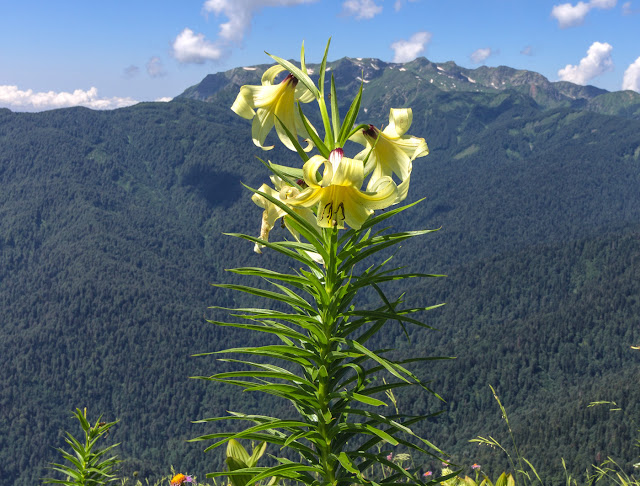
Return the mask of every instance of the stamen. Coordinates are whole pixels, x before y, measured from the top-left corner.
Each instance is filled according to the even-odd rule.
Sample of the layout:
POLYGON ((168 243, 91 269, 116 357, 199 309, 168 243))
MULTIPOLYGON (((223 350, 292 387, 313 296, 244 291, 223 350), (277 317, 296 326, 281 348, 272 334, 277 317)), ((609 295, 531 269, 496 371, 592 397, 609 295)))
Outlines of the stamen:
POLYGON ((363 134, 368 137, 373 138, 377 138, 378 134, 378 131, 376 127, 370 124, 368 128, 363 130, 363 134))
POLYGON ((293 74, 289 73, 282 81, 281 84, 290 83, 291 83, 293 87, 297 86, 298 82, 298 80, 293 74))

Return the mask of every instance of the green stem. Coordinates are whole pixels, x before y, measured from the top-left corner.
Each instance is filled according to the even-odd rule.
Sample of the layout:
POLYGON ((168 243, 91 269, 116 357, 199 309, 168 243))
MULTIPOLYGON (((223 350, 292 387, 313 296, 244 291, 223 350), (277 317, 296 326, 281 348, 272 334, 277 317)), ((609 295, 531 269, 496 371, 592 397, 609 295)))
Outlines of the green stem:
POLYGON ((335 474, 336 460, 331 457, 331 439, 329 434, 330 422, 335 419, 331 410, 330 396, 332 392, 331 375, 330 371, 331 365, 328 357, 333 349, 334 345, 331 339, 335 322, 335 317, 331 312, 337 289, 337 229, 324 230, 325 242, 330 258, 325 267, 325 288, 328 298, 328 305, 322 308, 322 321, 324 330, 325 340, 321 353, 320 368, 324 367, 325 373, 319 373, 319 400, 321 408, 318 420, 320 434, 326 444, 321 451, 322 466, 325 472, 325 480, 332 485, 336 485, 336 478, 335 474))

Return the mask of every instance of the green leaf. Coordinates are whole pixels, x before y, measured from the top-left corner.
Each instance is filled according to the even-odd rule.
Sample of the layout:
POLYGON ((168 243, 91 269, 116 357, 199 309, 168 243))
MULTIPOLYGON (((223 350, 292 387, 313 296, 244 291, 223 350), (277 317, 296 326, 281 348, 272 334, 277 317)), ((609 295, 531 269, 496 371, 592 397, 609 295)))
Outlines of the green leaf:
POLYGON ((332 73, 331 78, 330 92, 331 110, 331 117, 333 132, 333 137, 336 142, 339 140, 340 126, 340 119, 338 103, 334 77, 332 73))
POLYGON ((221 380, 225 380, 229 378, 244 377, 271 378, 289 381, 298 384, 304 384, 311 387, 314 385, 307 380, 305 380, 291 373, 284 373, 250 370, 248 371, 235 371, 216 374, 211 377, 212 379, 221 380))
POLYGON ((324 87, 328 54, 331 39, 330 37, 325 48, 324 54, 321 63, 319 71, 319 77, 318 88, 324 97, 324 87))
POLYGON ((272 163, 270 161, 266 163, 261 159, 259 159, 262 163, 268 166, 270 170, 271 170, 278 175, 284 180, 287 180, 293 184, 297 180, 303 178, 303 172, 301 168, 297 167, 291 167, 272 163), (286 177, 281 177, 284 175, 286 177))
MULTIPOLYGON (((242 234, 234 233, 223 233, 228 236, 232 236, 247 240, 264 246, 280 253, 288 257, 298 261, 312 268, 321 268, 308 256, 288 249, 287 246, 296 246, 295 244, 280 242, 275 243, 264 240, 260 238, 242 234)), ((308 250, 313 251, 313 247, 307 244, 308 250)), ((300 248, 304 248, 300 245, 296 245, 300 248)))
MULTIPOLYGON (((319 137, 306 119, 302 110, 300 103, 298 103, 298 108, 302 123, 306 130, 313 143, 319 151, 324 157, 328 159, 331 150, 325 144, 319 137)), ((326 123, 325 126, 326 129, 326 123)))
MULTIPOLYGON (((248 464, 250 456, 246 450, 237 440, 231 439, 228 443, 226 452, 227 456, 233 458, 238 461, 239 464, 244 464, 245 468, 248 464)), ((234 469, 238 469, 241 467, 237 467, 234 469)))
MULTIPOLYGON (((290 329, 283 325, 277 327, 273 326, 236 323, 223 322, 221 321, 207 320, 206 322, 222 327, 232 327, 249 330, 262 332, 279 335, 287 336, 291 338, 305 341, 309 340, 307 336, 290 329)), ((240 352, 238 349, 248 349, 246 348, 237 348, 232 351, 230 350, 223 350, 215 353, 240 352)))
MULTIPOLYGON (((281 122, 280 118, 275 115, 276 121, 285 132, 285 133, 296 150, 296 151, 303 161, 305 162, 309 160, 309 156, 304 150, 298 141, 297 137, 292 134, 286 126, 286 125, 281 122)), ((312 125, 309 123, 310 127, 312 125)))
POLYGON ((356 239, 359 236, 365 233, 369 229, 385 220, 394 216, 399 213, 409 209, 419 203, 426 199, 422 198, 414 202, 391 210, 387 209, 386 211, 379 213, 373 217, 366 220, 358 231, 352 229, 346 232, 342 237, 340 241, 341 243, 356 239))
POLYGON ((293 298, 290 296, 275 292, 257 288, 233 284, 211 284, 216 287, 224 288, 238 291, 261 297, 286 303, 295 308, 300 308, 315 313, 316 311, 314 307, 304 300, 300 298, 293 298))
POLYGON ((376 436, 394 446, 398 444, 398 440, 387 432, 383 431, 372 426, 368 424, 356 423, 342 423, 337 426, 337 428, 340 432, 347 431, 357 431, 357 432, 376 436))
POLYGON ((344 119, 339 133, 337 137, 337 142, 339 146, 344 146, 350 135, 351 129, 355 123, 357 116, 359 112, 362 94, 363 87, 363 83, 361 81, 360 87, 356 96, 352 102, 350 107, 344 119))
POLYGON ((353 392, 349 392, 339 391, 341 392, 336 392, 329 395, 330 398, 345 398, 351 400, 353 400, 374 406, 387 406, 386 402, 358 393, 353 392))
POLYGON ((272 55, 265 51, 265 53, 275 60, 279 64, 287 70, 301 82, 307 89, 313 93, 316 98, 320 98, 320 93, 309 76, 290 62, 279 57, 274 55, 272 55))

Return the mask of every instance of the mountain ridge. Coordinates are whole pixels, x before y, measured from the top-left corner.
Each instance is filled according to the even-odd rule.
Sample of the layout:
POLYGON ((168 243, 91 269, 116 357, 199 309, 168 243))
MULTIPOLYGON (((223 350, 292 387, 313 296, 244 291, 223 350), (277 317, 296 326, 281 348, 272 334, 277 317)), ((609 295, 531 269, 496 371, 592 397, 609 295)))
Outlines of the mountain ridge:
MULTIPOLYGON (((494 92, 512 90, 529 96, 543 108, 569 107, 593 111, 604 114, 640 119, 640 94, 630 90, 612 92, 589 85, 584 86, 564 81, 551 82, 544 76, 533 71, 512 68, 507 66, 490 67, 484 66, 472 69, 462 67, 451 61, 436 63, 422 57, 406 63, 389 63, 373 58, 355 58, 346 57, 327 63, 327 69, 340 72, 336 79, 337 85, 341 87, 363 83, 365 92, 371 83, 378 85, 389 71, 396 70, 406 77, 413 76, 423 82, 431 84, 444 91, 494 92)), ((271 65, 261 64, 252 66, 237 67, 227 71, 207 75, 201 82, 188 88, 176 97, 209 101, 218 91, 226 89, 236 89, 245 84, 259 84, 261 74, 271 65)), ((318 64, 308 64, 312 78, 317 81, 318 64)))

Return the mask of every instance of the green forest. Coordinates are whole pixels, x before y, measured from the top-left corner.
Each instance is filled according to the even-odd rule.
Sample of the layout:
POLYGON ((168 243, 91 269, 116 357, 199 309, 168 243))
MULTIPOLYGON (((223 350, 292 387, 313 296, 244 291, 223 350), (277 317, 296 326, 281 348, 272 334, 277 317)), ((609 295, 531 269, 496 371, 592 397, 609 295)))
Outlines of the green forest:
MULTIPOLYGON (((253 342, 255 336, 211 326, 204 320, 219 317, 209 306, 242 306, 242 296, 209 284, 240 281, 224 269, 245 265, 276 267, 283 262, 274 253, 254 254, 252 244, 222 234, 233 232, 259 235, 261 213, 242 184, 257 188, 267 180, 258 156, 286 166, 292 155, 279 148, 265 154, 252 145, 248 123, 229 111, 238 78, 220 86, 204 101, 182 96, 169 103, 145 103, 104 113, 77 107, 34 114, 0 110, 0 337, 3 364, 0 373, 0 476, 13 485, 39 484, 72 422, 71 411, 81 407, 117 423, 110 437, 120 443, 121 476, 154 479, 168 474, 170 466, 202 476, 223 464, 223 454, 186 441, 212 429, 192 421, 240 408, 285 410, 290 405, 275 398, 269 403, 249 393, 188 378, 223 371, 227 365, 197 354, 253 342)), ((386 91, 365 88, 363 106, 377 106, 361 114, 361 121, 382 125, 391 107, 413 107, 412 132, 427 138, 431 153, 413 164, 411 199, 426 199, 394 220, 400 229, 441 229, 405 244, 397 255, 414 271, 447 275, 406 288, 389 284, 389 293, 405 292, 414 305, 447 304, 424 315, 424 322, 438 330, 410 330, 390 326, 379 344, 406 355, 414 352, 453 359, 426 361, 417 371, 446 402, 415 390, 397 393, 399 409, 409 414, 444 412, 423 425, 419 433, 443 449, 457 464, 479 463, 496 474, 510 467, 502 452, 468 442, 478 436, 492 436, 508 444, 508 433, 489 385, 493 386, 507 410, 521 451, 552 484, 565 484, 561 458, 575 475, 611 456, 627 465, 637 462, 640 353, 630 348, 640 342, 640 122, 632 116, 607 115, 574 106, 545 106, 518 90, 471 92, 426 85, 414 86, 390 76, 386 91), (599 400, 614 401, 621 410, 588 406, 599 400)), ((358 85, 339 85, 339 93, 353 93, 358 85)), ((286 236, 278 227, 273 238, 286 236)))

